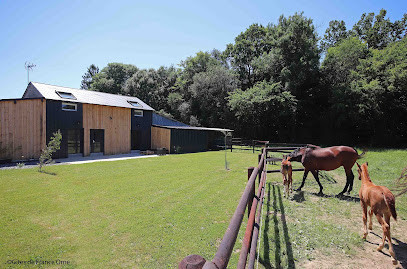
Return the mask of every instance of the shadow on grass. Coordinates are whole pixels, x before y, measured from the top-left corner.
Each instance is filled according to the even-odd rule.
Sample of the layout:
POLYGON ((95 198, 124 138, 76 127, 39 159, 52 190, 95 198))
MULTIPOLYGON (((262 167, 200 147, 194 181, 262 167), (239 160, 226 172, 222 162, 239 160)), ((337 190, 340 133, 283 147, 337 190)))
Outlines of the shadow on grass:
POLYGON ((285 216, 285 211, 279 186, 273 185, 270 183, 268 183, 267 199, 267 212, 265 220, 264 235, 263 237, 264 241, 263 257, 265 258, 258 261, 266 268, 282 268, 282 256, 280 233, 280 229, 279 227, 280 221, 283 228, 283 232, 285 244, 285 251, 282 252, 287 254, 288 268, 295 268, 295 264, 293 254, 290 238, 286 221, 285 216), (270 224, 270 217, 271 213, 273 216, 272 218, 274 226, 274 255, 275 263, 276 264, 272 265, 270 259, 270 241, 269 242, 268 232, 270 224), (273 210, 274 211, 270 212, 270 204, 271 196, 270 198, 271 187, 273 190, 273 199, 272 204, 273 210), (280 211, 280 214, 277 213, 280 211), (280 215, 280 218, 277 216, 280 215))
POLYGON ((42 170, 40 171, 38 171, 38 172, 50 175, 54 176, 58 175, 57 174, 53 172, 50 172, 42 170))
MULTIPOLYGON (((396 257, 396 258, 402 267, 403 268, 407 268, 407 244, 397 239, 392 237, 393 246, 396 257)), ((371 234, 381 239, 382 239, 382 236, 375 233, 376 232, 370 231, 369 234, 371 234)), ((365 241, 373 245, 379 245, 378 243, 374 243, 370 241, 367 240, 365 241)), ((391 256, 387 253, 381 251, 382 254, 390 258, 391 256)), ((385 248, 387 249, 389 248, 388 243, 388 241, 386 241, 385 248)))

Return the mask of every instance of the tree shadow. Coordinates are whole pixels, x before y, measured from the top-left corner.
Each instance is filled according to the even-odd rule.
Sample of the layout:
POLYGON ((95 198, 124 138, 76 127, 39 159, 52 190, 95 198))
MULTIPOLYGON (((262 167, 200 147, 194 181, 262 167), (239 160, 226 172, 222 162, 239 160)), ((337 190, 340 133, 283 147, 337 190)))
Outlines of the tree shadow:
POLYGON ((53 172, 49 172, 44 170, 38 171, 41 173, 48 174, 49 175, 56 176, 57 174, 53 172))
POLYGON ((280 187, 272 184, 268 182, 267 201, 267 214, 266 214, 264 231, 263 240, 264 240, 263 259, 259 259, 259 262, 266 268, 282 268, 282 252, 287 254, 288 268, 295 268, 295 265, 291 243, 285 216, 285 213, 280 187), (274 225, 274 255, 275 265, 271 264, 270 257, 270 243, 268 235, 268 231, 270 227, 270 222, 271 220, 270 215, 272 215, 272 222, 274 225), (285 244, 285 251, 281 250, 280 228, 279 227, 280 221, 283 228, 283 232, 285 244), (272 211, 270 211, 271 187, 273 191, 272 211))

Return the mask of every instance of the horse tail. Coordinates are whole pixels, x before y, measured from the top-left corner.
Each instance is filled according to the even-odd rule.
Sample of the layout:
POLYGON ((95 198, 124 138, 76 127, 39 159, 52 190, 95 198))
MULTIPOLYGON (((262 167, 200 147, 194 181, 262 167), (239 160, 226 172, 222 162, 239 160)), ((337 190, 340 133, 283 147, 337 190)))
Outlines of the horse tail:
POLYGON ((387 192, 382 195, 384 195, 384 199, 386 204, 390 211, 393 218, 397 221, 397 214, 395 208, 395 199, 394 195, 390 192, 387 192))
MULTIPOLYGON (((366 149, 363 149, 361 155, 360 153, 357 157, 357 159, 359 159, 363 158, 367 151, 366 149)), ((356 152, 357 153, 358 153, 356 149, 354 147, 354 149, 356 152)))

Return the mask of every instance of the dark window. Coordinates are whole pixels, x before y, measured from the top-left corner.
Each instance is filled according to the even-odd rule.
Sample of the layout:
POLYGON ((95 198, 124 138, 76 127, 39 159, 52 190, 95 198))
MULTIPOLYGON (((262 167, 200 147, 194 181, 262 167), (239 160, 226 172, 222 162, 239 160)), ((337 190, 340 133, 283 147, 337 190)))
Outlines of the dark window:
POLYGON ((75 99, 76 101, 76 98, 72 93, 57 91, 56 92, 61 98, 68 99, 75 99))
POLYGON ((128 103, 135 107, 142 107, 142 105, 135 101, 128 101, 128 103))
POLYGON ((77 111, 77 104, 69 103, 62 103, 62 110, 67 111, 77 111))

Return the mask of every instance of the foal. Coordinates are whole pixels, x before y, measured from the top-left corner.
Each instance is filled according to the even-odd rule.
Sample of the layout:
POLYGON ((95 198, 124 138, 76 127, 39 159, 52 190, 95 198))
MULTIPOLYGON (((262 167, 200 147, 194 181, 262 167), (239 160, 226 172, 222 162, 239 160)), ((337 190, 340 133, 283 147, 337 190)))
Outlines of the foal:
POLYGON ((397 214, 395 208, 395 197, 387 187, 375 185, 371 180, 368 173, 368 163, 365 163, 361 166, 357 163, 358 168, 359 180, 361 180, 361 187, 359 193, 359 195, 363 213, 364 233, 363 239, 366 239, 368 233, 367 228, 367 207, 370 206, 369 215, 370 218, 369 223, 369 229, 372 230, 372 215, 375 214, 378 221, 381 224, 383 232, 382 243, 378 246, 377 250, 380 251, 383 249, 386 238, 386 236, 389 244, 389 251, 392 257, 392 263, 396 266, 397 262, 391 241, 390 228, 390 218, 392 217, 397 221, 397 214))
POLYGON ((285 156, 283 156, 283 159, 281 165, 281 170, 280 170, 283 175, 283 182, 285 189, 284 197, 285 196, 287 196, 288 199, 289 195, 289 191, 292 192, 292 166, 290 160, 292 158, 285 156))

